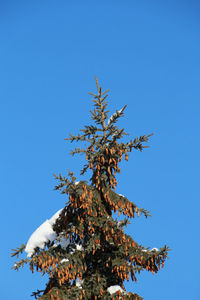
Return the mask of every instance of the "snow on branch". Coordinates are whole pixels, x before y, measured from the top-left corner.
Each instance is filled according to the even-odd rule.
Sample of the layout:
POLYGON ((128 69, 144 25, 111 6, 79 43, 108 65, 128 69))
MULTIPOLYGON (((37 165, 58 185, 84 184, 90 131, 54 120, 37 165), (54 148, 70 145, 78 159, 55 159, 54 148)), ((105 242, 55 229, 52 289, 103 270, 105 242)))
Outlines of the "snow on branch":
POLYGON ((27 257, 31 257, 34 253, 35 249, 38 248, 44 249, 46 244, 50 241, 51 242, 55 240, 57 236, 56 232, 53 230, 53 226, 58 218, 63 209, 61 209, 55 213, 50 219, 45 221, 44 223, 40 225, 30 237, 26 245, 25 250, 27 254, 27 257))
POLYGON ((158 252, 159 252, 159 249, 157 248, 151 248, 153 249, 148 250, 150 249, 142 249, 143 252, 155 252, 153 251, 158 252))
POLYGON ((110 123, 115 121, 118 117, 122 115, 123 112, 127 105, 126 104, 123 108, 118 111, 118 110, 115 111, 117 112, 113 114, 108 120, 108 125, 110 125, 110 123))
POLYGON ((117 292, 118 291, 120 291, 122 294, 124 292, 122 288, 118 285, 113 285, 115 286, 109 286, 111 287, 107 288, 107 291, 111 294, 113 294, 117 292))

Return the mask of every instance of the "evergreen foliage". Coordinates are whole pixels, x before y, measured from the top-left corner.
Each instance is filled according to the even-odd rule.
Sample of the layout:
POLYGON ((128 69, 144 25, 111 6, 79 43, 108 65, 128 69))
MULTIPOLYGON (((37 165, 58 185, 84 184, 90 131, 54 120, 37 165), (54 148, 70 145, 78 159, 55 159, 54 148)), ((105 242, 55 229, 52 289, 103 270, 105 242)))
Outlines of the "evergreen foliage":
MULTIPOLYGON (((123 228, 129 223, 129 219, 139 215, 149 216, 149 212, 143 208, 139 208, 124 196, 116 193, 115 189, 117 184, 116 174, 120 172, 119 164, 123 157, 128 161, 128 155, 133 150, 143 150, 151 135, 140 136, 126 143, 119 141, 126 133, 116 125, 119 118, 123 116, 126 106, 115 113, 108 119, 107 101, 108 91, 103 92, 96 78, 97 94, 93 94, 94 110, 90 111, 94 125, 85 126, 77 136, 71 135, 67 140, 74 142, 82 141, 87 142, 87 148, 76 148, 71 151, 72 155, 84 153, 86 158, 86 163, 81 171, 82 176, 89 168, 92 172, 91 182, 81 181, 77 182, 73 173, 69 172, 68 177, 60 175, 55 177, 58 181, 55 189, 70 197, 63 210, 53 220, 49 220, 55 234, 37 247, 25 258, 14 264, 14 269, 18 269, 25 264, 29 264, 31 271, 37 271, 48 275, 49 279, 45 289, 36 291, 32 294, 36 299, 45 300, 86 299, 127 299, 142 300, 140 296, 135 293, 127 293, 123 284, 125 280, 137 282, 136 275, 145 269, 155 274, 164 264, 169 248, 165 246, 163 248, 150 250, 136 243, 131 236, 125 233, 123 228), (120 221, 113 217, 113 212, 124 215, 124 219, 120 221)), ((23 245, 14 251, 13 256, 17 256, 27 250, 28 245, 23 245)), ((42 229, 46 228, 44 223, 42 229)))

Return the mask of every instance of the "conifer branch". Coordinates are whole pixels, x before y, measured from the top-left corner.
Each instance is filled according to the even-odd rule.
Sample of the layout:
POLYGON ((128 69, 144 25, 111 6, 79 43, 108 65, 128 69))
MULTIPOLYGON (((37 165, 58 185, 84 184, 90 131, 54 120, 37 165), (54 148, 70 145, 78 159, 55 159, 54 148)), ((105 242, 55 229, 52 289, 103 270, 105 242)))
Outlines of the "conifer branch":
POLYGON ((44 291, 45 290, 37 290, 37 291, 32 293, 31 296, 35 298, 36 299, 38 299, 40 296, 44 291))
POLYGON ((15 252, 11 253, 11 257, 17 256, 18 259, 20 253, 21 254, 22 254, 26 246, 27 245, 22 244, 21 247, 16 247, 18 248, 14 249, 11 250, 15 252))
POLYGON ((22 259, 18 262, 16 262, 12 268, 13 269, 18 271, 20 267, 24 267, 24 265, 32 261, 30 260, 32 259, 25 258, 27 259, 22 259))

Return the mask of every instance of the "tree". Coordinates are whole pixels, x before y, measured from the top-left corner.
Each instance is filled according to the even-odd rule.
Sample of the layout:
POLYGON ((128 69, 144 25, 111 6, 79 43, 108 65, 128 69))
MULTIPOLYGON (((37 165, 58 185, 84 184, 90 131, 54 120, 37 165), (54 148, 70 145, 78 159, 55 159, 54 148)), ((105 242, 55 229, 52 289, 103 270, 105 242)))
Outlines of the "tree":
POLYGON ((77 182, 73 173, 69 172, 68 177, 60 175, 54 177, 59 181, 55 188, 70 197, 64 208, 56 213, 51 219, 44 222, 32 235, 26 244, 15 250, 12 256, 17 256, 25 250, 27 253, 27 257, 14 264, 14 269, 18 269, 25 264, 29 264, 31 271, 37 271, 48 275, 49 279, 45 289, 31 294, 37 299, 43 300, 88 299, 130 299, 139 300, 143 298, 134 293, 127 293, 123 283, 131 277, 132 281, 137 282, 136 275, 145 269, 155 274, 164 264, 169 248, 165 246, 159 249, 155 248, 150 250, 136 243, 131 236, 125 233, 123 228, 129 223, 129 219, 140 215, 149 216, 149 212, 143 208, 139 208, 124 196, 115 192, 117 183, 116 176, 120 171, 119 164, 124 156, 128 162, 128 155, 133 150, 142 150, 147 147, 143 144, 148 142, 151 134, 138 137, 126 143, 119 141, 126 133, 116 125, 119 118, 123 116, 126 106, 116 112, 108 119, 107 101, 108 91, 102 92, 96 77, 97 94, 90 93, 94 98, 94 110, 90 112, 95 125, 85 126, 77 136, 71 135, 67 140, 74 142, 87 142, 87 148, 76 148, 71 151, 72 155, 83 153, 86 158, 86 163, 81 171, 81 176, 89 169, 93 172, 89 183, 84 180, 77 182), (116 212, 126 217, 121 220, 114 216, 116 212))

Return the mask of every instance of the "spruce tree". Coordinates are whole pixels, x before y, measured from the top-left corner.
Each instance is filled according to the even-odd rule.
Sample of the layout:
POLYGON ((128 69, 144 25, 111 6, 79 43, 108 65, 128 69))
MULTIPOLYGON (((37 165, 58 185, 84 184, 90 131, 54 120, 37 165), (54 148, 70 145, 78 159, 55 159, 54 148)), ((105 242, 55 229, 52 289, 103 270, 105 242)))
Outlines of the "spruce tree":
POLYGON ((164 264, 169 248, 165 246, 159 249, 155 248, 151 249, 141 246, 129 235, 125 233, 123 228, 128 224, 130 219, 140 215, 149 216, 149 212, 142 208, 138 208, 136 204, 127 199, 127 197, 115 192, 117 183, 116 176, 120 171, 119 164, 123 157, 128 161, 128 155, 133 150, 143 150, 151 135, 144 135, 124 143, 119 140, 126 135, 124 129, 119 129, 116 125, 119 118, 123 116, 126 106, 108 118, 107 102, 108 90, 103 93, 96 77, 97 94, 88 93, 93 96, 94 110, 90 112, 94 125, 85 126, 77 136, 71 134, 67 140, 74 142, 83 142, 87 144, 87 148, 76 148, 71 151, 71 155, 80 154, 85 154, 86 163, 81 171, 81 176, 90 169, 92 173, 89 183, 83 180, 78 182, 73 173, 69 172, 68 177, 60 175, 54 177, 59 181, 55 188, 68 196, 68 201, 63 209, 57 212, 51 219, 44 222, 32 235, 26 244, 15 250, 12 255, 18 257, 20 253, 27 252, 27 257, 15 263, 13 268, 17 270, 25 264, 29 264, 31 271, 39 271, 42 275, 47 274, 49 279, 44 290, 38 290, 32 294, 36 299, 45 300, 88 299, 128 299, 141 300, 141 296, 131 292, 126 292, 124 285, 124 280, 137 282, 136 275, 145 269, 155 274, 164 264), (115 213, 124 215, 124 219, 119 221, 115 213))

